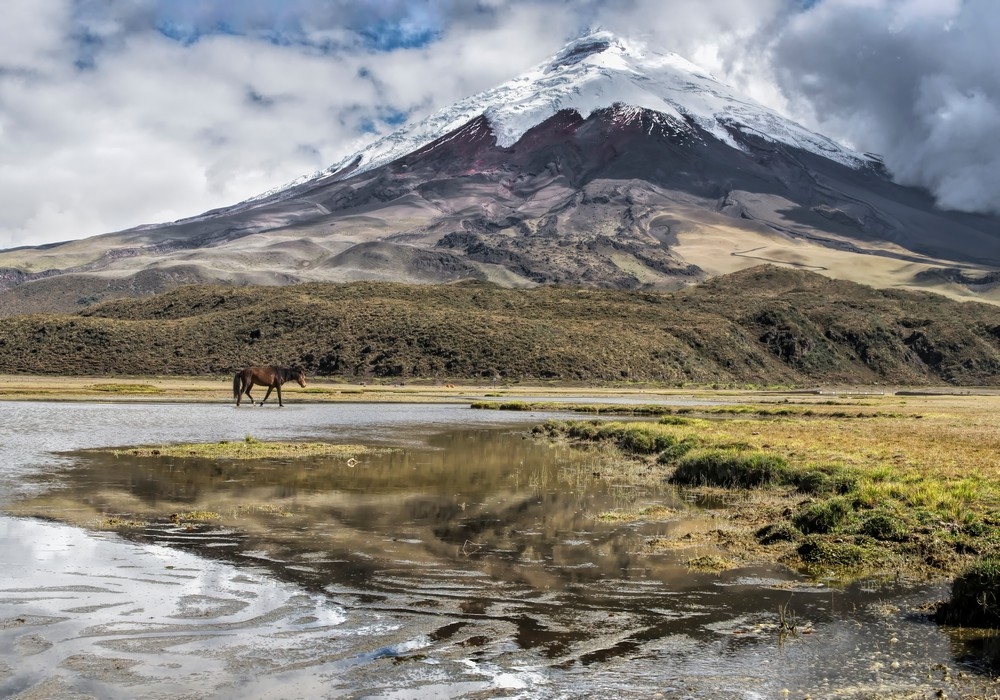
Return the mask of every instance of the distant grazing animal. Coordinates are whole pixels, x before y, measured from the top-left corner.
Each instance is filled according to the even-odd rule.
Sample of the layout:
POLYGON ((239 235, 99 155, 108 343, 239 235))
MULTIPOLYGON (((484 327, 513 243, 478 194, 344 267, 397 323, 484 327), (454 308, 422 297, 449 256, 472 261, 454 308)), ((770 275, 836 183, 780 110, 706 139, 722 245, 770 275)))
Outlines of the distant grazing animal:
POLYGON ((279 406, 283 406, 281 394, 281 385, 287 381, 295 379, 301 387, 305 387, 305 373, 301 368, 295 367, 259 366, 253 366, 236 373, 233 380, 233 392, 237 407, 241 402, 241 397, 245 393, 253 405, 254 401, 249 390, 255 385, 268 386, 264 399, 259 403, 262 407, 273 389, 277 389, 279 406))

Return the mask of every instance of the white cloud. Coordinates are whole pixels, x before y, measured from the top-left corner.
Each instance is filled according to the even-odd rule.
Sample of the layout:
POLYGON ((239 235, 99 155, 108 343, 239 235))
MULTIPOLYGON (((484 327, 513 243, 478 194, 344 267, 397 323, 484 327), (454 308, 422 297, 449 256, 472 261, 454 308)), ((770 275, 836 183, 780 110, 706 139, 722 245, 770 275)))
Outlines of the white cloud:
POLYGON ((1000 4, 990 0, 825 0, 819 6, 792 19, 774 41, 772 57, 781 86, 794 104, 826 133, 850 142, 860 149, 881 153, 897 181, 930 189, 942 207, 968 211, 1000 213, 1000 75, 996 72, 993 59, 1000 41, 1000 4))
POLYGON ((52 0, 48 1, 28 0, 6 0, 0 13, 0 66, 9 71, 26 72, 47 72, 56 68, 63 63, 67 53, 67 46, 64 40, 70 26, 71 0, 52 0))
POLYGON ((75 238, 153 221, 164 215, 185 216, 242 199, 307 172, 323 168, 357 143, 359 121, 374 113, 377 95, 372 83, 357 76, 356 61, 342 60, 242 37, 213 36, 186 47, 151 31, 133 36, 112 52, 102 54, 91 69, 81 70, 64 66, 40 79, 9 74, 0 78, 0 130, 0 247, 75 238))

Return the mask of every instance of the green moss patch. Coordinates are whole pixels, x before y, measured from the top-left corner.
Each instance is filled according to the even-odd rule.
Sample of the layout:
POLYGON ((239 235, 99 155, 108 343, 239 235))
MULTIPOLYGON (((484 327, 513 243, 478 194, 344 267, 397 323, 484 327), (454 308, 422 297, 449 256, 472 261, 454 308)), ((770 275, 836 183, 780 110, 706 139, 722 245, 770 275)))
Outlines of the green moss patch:
POLYGON ((135 529, 144 527, 148 524, 144 521, 118 516, 110 516, 98 522, 98 527, 102 529, 135 529))
POLYGON ((658 505, 653 505, 635 509, 606 511, 598 514, 597 518, 605 522, 633 522, 639 520, 662 520, 672 518, 677 516, 678 512, 673 509, 658 505))

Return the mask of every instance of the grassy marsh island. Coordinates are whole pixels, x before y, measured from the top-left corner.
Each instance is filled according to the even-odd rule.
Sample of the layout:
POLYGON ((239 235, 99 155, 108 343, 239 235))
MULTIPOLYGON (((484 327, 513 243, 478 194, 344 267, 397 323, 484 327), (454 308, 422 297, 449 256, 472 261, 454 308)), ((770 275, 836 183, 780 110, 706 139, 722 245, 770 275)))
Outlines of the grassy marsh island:
POLYGON ((302 458, 323 456, 330 457, 341 457, 349 461, 360 455, 373 452, 375 449, 359 445, 346 445, 318 442, 298 442, 262 441, 248 434, 243 441, 222 441, 210 443, 186 443, 135 447, 111 451, 116 456, 121 456, 192 458, 243 460, 302 458))
MULTIPOLYGON (((219 481, 246 480, 251 484, 258 475, 278 468, 285 475, 283 483, 308 484, 311 475, 321 475, 337 469, 364 467, 367 458, 396 451, 390 448, 320 442, 269 441, 247 435, 243 440, 147 445, 115 449, 100 448, 81 451, 96 458, 111 457, 112 461, 142 461, 185 472, 184 483, 199 492, 212 493, 211 483, 219 481)), ((110 491, 104 492, 98 506, 91 502, 88 508, 82 508, 58 497, 45 499, 47 509, 81 526, 107 530, 138 530, 167 523, 188 528, 206 524, 254 529, 256 521, 291 517, 288 504, 268 501, 274 494, 251 487, 240 491, 237 498, 212 498, 196 503, 188 499, 162 499, 154 504, 130 497, 110 498, 110 491)))

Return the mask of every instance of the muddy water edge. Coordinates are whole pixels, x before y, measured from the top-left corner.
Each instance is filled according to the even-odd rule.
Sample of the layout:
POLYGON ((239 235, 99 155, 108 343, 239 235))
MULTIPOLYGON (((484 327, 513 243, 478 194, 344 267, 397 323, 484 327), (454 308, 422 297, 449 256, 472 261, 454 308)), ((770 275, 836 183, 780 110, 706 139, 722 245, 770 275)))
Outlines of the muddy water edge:
POLYGON ((238 412, 218 405, 5 404, 0 482, 6 514, 0 517, 0 697, 605 697, 613 695, 716 698, 996 696, 982 643, 932 624, 924 611, 947 594, 944 585, 872 580, 845 585, 802 578, 777 565, 712 574, 688 569, 690 558, 720 553, 704 546, 654 553, 648 542, 713 528, 713 512, 700 509, 672 486, 616 487, 606 478, 609 454, 530 436, 530 427, 552 416, 471 411, 465 406, 306 405, 238 412), (244 439, 248 433, 260 439, 321 439, 373 448, 334 456, 250 461, 114 454, 103 447, 244 439), (625 523, 597 516, 653 502, 671 516, 625 523))

